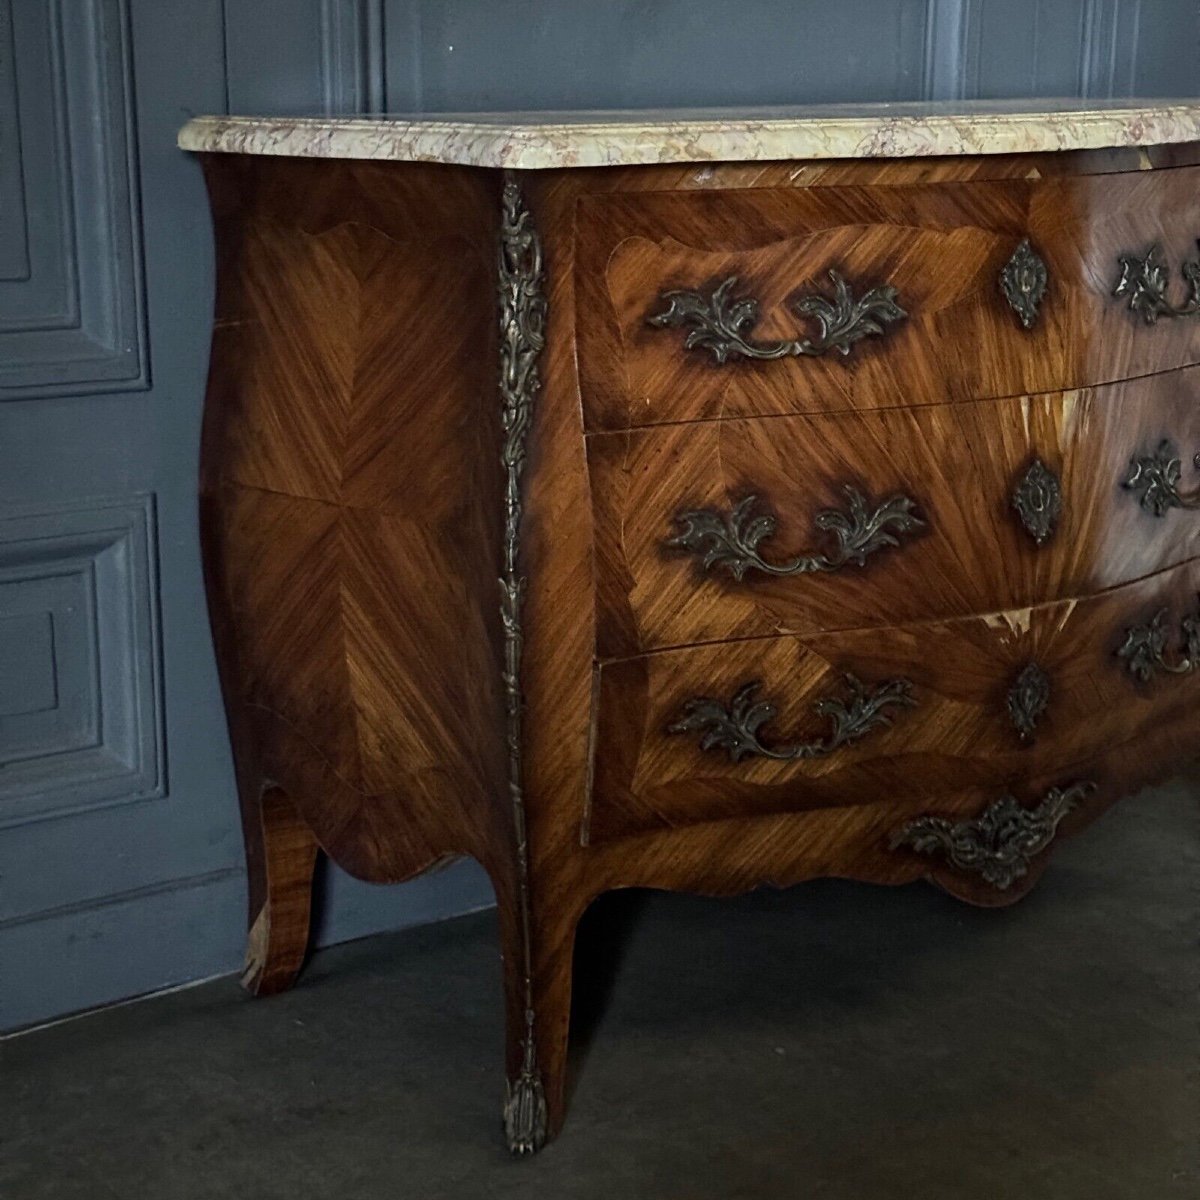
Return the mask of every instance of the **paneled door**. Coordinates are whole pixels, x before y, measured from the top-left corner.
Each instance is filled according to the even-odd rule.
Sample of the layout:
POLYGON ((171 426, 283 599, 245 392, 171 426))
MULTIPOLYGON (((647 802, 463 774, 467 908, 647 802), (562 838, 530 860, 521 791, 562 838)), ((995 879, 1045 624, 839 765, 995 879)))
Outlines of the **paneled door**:
POLYGON ((224 50, 220 0, 150 3, 133 0, 0 0, 0 1029, 228 968, 242 929, 240 849, 226 740, 204 613, 195 534, 195 467, 211 304, 208 220, 200 178, 174 147, 175 130, 190 111, 224 107, 224 50))

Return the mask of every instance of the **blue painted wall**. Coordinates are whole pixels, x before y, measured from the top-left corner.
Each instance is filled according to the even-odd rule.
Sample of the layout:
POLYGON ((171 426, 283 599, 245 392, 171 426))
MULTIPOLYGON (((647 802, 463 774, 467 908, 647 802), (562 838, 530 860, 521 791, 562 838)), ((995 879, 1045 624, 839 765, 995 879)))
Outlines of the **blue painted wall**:
MULTIPOLYGON (((1026 95, 1190 95, 1199 92, 1200 8, 1193 0, 738 0, 177 0, 0 0, 0 1030, 239 967, 244 925, 244 888, 236 801, 204 610, 195 523, 195 471, 212 287, 210 231, 199 169, 173 146, 176 129, 192 113, 228 111, 273 113, 740 104, 1026 95)), ((323 943, 447 915, 491 902, 481 871, 462 863, 405 886, 375 889, 327 871, 317 934, 323 943)))

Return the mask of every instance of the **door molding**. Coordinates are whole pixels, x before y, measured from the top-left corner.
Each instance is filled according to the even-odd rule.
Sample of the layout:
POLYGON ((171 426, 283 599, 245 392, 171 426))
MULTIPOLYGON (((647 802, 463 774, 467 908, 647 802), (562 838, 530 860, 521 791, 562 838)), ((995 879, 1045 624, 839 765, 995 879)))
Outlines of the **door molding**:
POLYGON ((37 5, 0 1, 0 127, 16 135, 20 150, 0 160, 0 191, 21 219, 21 228, 7 239, 5 258, 23 270, 10 269, 0 281, 0 399, 26 399, 84 393, 139 390, 149 387, 129 28, 127 0, 45 0, 37 5))

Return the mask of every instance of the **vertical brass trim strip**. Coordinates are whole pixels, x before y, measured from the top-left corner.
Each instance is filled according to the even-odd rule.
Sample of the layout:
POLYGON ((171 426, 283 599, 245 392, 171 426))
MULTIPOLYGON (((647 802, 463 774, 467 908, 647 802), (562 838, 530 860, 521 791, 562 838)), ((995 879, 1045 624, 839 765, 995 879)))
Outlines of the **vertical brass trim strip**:
POLYGON ((535 1153, 545 1141, 547 1122, 545 1091, 535 1057, 532 952, 527 830, 522 778, 522 694, 520 673, 523 647, 522 604, 527 580, 520 574, 521 482, 526 462, 526 442, 540 380, 538 361, 543 348, 547 304, 543 290, 543 263, 541 246, 513 173, 505 172, 497 266, 500 309, 500 387, 504 439, 502 459, 506 474, 501 613, 505 643, 504 682, 509 780, 517 858, 517 896, 519 911, 525 1015, 522 1067, 516 1081, 508 1081, 504 1115, 505 1133, 513 1154, 535 1153))

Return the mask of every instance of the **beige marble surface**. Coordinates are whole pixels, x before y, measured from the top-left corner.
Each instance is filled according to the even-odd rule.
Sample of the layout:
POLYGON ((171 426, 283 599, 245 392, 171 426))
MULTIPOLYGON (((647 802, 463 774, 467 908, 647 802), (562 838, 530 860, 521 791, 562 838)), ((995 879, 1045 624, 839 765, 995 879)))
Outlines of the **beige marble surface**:
POLYGON ((1200 140, 1199 99, 1107 102, 1042 100, 866 105, 834 105, 787 109, 756 109, 514 113, 324 118, 201 117, 191 120, 179 134, 179 145, 186 150, 289 156, 436 162, 525 169, 681 162, 777 160, 1040 152, 1115 146, 1137 146, 1200 140))

